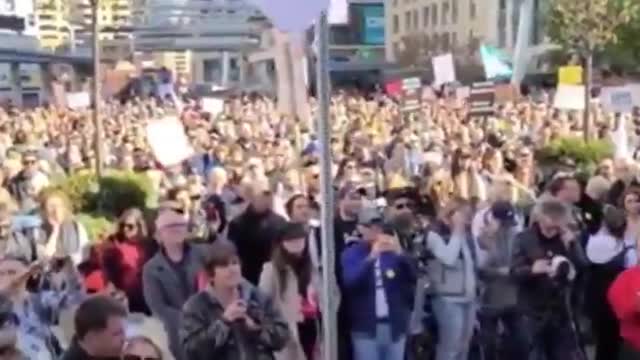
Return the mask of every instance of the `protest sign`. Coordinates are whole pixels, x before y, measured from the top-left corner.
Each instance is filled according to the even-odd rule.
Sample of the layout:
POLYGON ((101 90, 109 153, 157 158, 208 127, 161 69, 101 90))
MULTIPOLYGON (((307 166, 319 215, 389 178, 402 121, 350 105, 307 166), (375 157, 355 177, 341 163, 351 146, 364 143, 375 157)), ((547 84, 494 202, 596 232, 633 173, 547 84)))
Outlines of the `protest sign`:
POLYGON ((400 80, 393 80, 395 81, 390 81, 385 84, 385 92, 391 97, 398 97, 401 95, 402 91, 402 81, 400 80))
POLYGON ((558 84, 567 85, 578 85, 582 84, 583 78, 583 70, 581 66, 566 66, 560 68, 558 72, 558 84))
POLYGON ((421 106, 422 93, 420 92, 422 86, 420 78, 416 77, 407 78, 402 81, 402 90, 401 97, 402 101, 401 106, 401 110, 404 112, 410 112, 419 110, 421 106))
POLYGON ((146 128, 147 140, 157 160, 164 166, 172 166, 180 164, 183 161, 193 156, 194 152, 185 133, 182 123, 175 117, 166 117, 162 119, 151 121, 146 128))
POLYGON ((221 113, 223 113, 222 112, 224 108, 224 100, 217 98, 203 98, 202 101, 202 109, 206 112, 210 113, 214 117, 221 113))
POLYGON ((433 57, 432 61, 434 76, 435 77, 434 84, 435 86, 439 86, 443 84, 455 82, 456 78, 453 57, 451 53, 434 57, 433 57))
POLYGON ((463 86, 465 87, 460 87, 456 88, 456 98, 459 100, 465 100, 470 97, 471 88, 468 86, 463 86))
POLYGON ((68 107, 72 109, 81 109, 89 107, 91 103, 91 100, 88 92, 75 92, 73 93, 67 93, 66 98, 68 107))
POLYGON ((469 117, 484 117, 493 116, 495 113, 495 84, 491 81, 487 82, 473 83, 470 91, 469 102, 470 104, 469 117))
POLYGON ((500 104, 506 103, 513 102, 517 100, 519 96, 519 91, 514 85, 510 84, 497 84, 495 87, 495 101, 500 104))
POLYGON ((617 86, 615 87, 605 87, 601 89, 601 93, 600 100, 603 108, 608 111, 616 113, 631 113, 634 105, 634 99, 633 88, 630 86, 617 86))
POLYGON ((568 110, 584 110, 585 106, 584 91, 585 91, 584 86, 580 85, 571 85, 559 84, 555 94, 554 101, 554 107, 559 109, 568 110))

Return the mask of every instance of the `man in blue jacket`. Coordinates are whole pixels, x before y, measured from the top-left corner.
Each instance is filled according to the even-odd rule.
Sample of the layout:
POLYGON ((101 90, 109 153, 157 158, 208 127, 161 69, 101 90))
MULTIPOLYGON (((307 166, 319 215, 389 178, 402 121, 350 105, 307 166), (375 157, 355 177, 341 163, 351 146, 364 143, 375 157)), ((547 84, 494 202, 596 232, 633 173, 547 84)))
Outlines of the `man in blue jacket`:
POLYGON ((342 274, 344 287, 343 297, 348 298, 348 310, 351 326, 354 356, 355 360, 403 360, 408 323, 413 304, 414 289, 416 278, 410 259, 404 254, 397 238, 383 220, 382 214, 375 208, 362 209, 358 217, 358 229, 362 238, 350 243, 341 255, 342 274))

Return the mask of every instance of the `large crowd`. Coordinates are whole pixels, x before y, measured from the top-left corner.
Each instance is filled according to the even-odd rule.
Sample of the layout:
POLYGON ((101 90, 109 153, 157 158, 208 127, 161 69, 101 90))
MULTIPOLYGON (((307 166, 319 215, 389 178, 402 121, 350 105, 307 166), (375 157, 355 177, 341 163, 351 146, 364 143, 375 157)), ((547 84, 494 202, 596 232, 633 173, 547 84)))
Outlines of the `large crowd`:
MULTIPOLYGON (((179 111, 171 103, 148 98, 106 103, 102 113, 105 132, 99 143, 106 168, 147 175, 161 200, 151 221, 145 209, 130 207, 117 217, 112 232, 98 239, 76 218, 69 196, 53 185, 60 179, 96 168, 95 131, 89 110, 50 107, 0 110, 0 351, 1 359, 252 360, 312 360, 321 358, 322 256, 320 234, 320 144, 313 124, 279 114, 274 100, 253 93, 229 96, 219 114, 207 113, 196 100, 188 100, 179 111), (148 142, 145 126, 152 120, 173 114, 179 118, 196 153, 177 166, 162 166, 148 142)), ((627 149, 600 161, 592 175, 578 176, 569 158, 548 169, 537 163, 536 152, 557 138, 581 136, 582 120, 578 114, 555 110, 545 96, 528 96, 497 106, 496 115, 482 121, 469 116, 466 101, 446 96, 424 100, 419 111, 404 114, 399 101, 384 94, 344 90, 331 97, 330 120, 335 199, 334 243, 336 252, 339 360, 586 359, 595 355, 595 360, 640 359, 640 280, 637 249, 640 236, 640 168, 627 149)), ((613 133, 625 122, 595 106, 591 126, 596 137, 621 145, 613 133)), ((312 119, 318 104, 311 100, 312 119)))

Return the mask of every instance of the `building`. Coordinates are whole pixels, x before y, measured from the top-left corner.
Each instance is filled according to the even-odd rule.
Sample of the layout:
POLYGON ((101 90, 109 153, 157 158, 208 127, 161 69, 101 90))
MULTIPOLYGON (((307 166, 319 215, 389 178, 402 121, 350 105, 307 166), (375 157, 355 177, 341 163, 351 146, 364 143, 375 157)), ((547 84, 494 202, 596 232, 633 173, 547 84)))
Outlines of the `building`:
POLYGON ((53 51, 68 44, 71 37, 73 37, 71 24, 69 20, 69 11, 70 9, 68 0, 46 0, 48 1, 37 0, 35 9, 37 21, 38 31, 37 35, 42 48, 53 51))
MULTIPOLYGON (((418 52, 418 58, 444 52, 451 52, 467 55, 476 53, 479 44, 484 43, 499 47, 509 52, 513 52, 515 48, 522 0, 388 0, 385 15, 387 30, 387 36, 385 44, 386 58, 390 61, 400 61, 407 52, 418 52)), ((539 23, 540 6, 537 0, 534 13, 535 24, 539 23)), ((540 41, 540 30, 538 25, 533 32, 534 44, 540 41)))
POLYGON ((36 20, 34 4, 33 0, 0 0, 0 16, 2 16, 0 26, 1 31, 6 32, 18 33, 29 36, 33 36, 37 35, 38 31, 36 24, 36 20))
POLYGON ((248 72, 245 56, 259 47, 266 22, 265 17, 247 0, 136 0, 134 9, 136 28, 134 34, 136 51, 152 55, 157 65, 175 69, 177 74, 184 75, 198 83, 211 83, 223 86, 230 86, 244 83, 248 72))

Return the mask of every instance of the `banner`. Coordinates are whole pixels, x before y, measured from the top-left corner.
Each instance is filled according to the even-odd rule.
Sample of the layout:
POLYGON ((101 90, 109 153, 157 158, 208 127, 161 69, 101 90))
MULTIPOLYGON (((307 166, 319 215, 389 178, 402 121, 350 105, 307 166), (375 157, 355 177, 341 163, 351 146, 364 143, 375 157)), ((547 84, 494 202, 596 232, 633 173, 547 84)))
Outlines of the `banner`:
POLYGON ((369 4, 363 5, 362 16, 362 25, 363 43, 367 45, 383 45, 385 41, 385 26, 384 5, 369 4))
POLYGON ((435 80, 434 81, 434 86, 439 86, 443 84, 455 82, 456 81, 455 68, 452 54, 450 53, 444 55, 433 57, 432 61, 435 80))
POLYGON ((585 110, 585 93, 584 95, 585 90, 584 86, 580 85, 571 85, 559 84, 555 94, 554 101, 554 107, 559 109, 568 110, 585 110))
POLYGON ((91 100, 90 96, 88 92, 76 92, 74 93, 67 93, 66 98, 68 107, 72 109, 81 109, 88 108, 91 104, 91 100))
POLYGON ((485 72, 485 77, 489 80, 497 78, 510 78, 513 74, 512 66, 506 55, 499 49, 486 45, 481 45, 480 50, 481 56, 485 72))
POLYGON ((194 155, 194 151, 185 133, 182 123, 175 117, 165 117, 163 119, 152 121, 146 127, 147 140, 156 158, 162 165, 167 167, 177 165, 190 158, 194 155))
POLYGON ((566 66, 560 68, 558 72, 558 84, 569 85, 578 85, 582 84, 583 80, 583 70, 581 66, 566 66))

